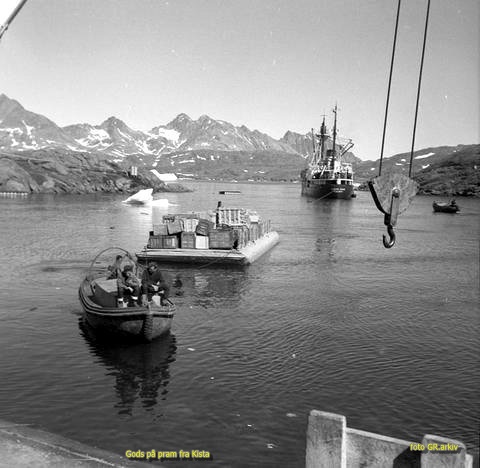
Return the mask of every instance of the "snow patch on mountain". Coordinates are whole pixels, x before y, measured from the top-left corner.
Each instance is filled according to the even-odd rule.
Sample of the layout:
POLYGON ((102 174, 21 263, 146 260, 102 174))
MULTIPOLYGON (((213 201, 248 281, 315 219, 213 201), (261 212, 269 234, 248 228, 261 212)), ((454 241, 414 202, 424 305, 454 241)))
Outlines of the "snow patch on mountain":
POLYGON ((424 155, 417 156, 413 159, 423 159, 431 156, 435 154, 436 153, 432 152, 424 155))
POLYGON ((144 141, 140 142, 136 142, 136 146, 142 151, 146 154, 155 154, 148 146, 146 142, 144 141))
POLYGON ((176 130, 159 127, 156 135, 150 134, 153 136, 158 136, 166 139, 172 142, 177 143, 178 143, 181 133, 176 130))
POLYGON ((27 125, 27 124, 23 119, 22 122, 24 124, 27 131, 28 136, 30 137, 32 136, 31 132, 35 127, 27 125))
POLYGON ((117 129, 118 133, 123 137, 128 140, 132 141, 133 139, 131 135, 126 134, 119 129, 117 129))
POLYGON ((4 131, 10 134, 11 138, 12 136, 12 134, 19 134, 19 135, 23 134, 23 131, 19 128, 10 128, 6 127, 2 129, 0 129, 0 131, 4 131))

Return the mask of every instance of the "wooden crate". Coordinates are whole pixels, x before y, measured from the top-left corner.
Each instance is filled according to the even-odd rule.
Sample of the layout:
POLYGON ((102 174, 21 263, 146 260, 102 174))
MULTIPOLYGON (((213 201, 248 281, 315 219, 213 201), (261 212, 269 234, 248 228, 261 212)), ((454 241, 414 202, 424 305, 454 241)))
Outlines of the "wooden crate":
POLYGON ((195 239, 196 241, 196 237, 195 233, 191 232, 182 232, 181 235, 180 244, 180 248, 185 249, 194 249, 196 244, 195 239))
POLYGON ((177 235, 155 235, 150 237, 147 246, 148 248, 159 249, 167 249, 178 248, 179 241, 177 235))
POLYGON ((167 235, 168 233, 166 224, 154 224, 153 227, 153 234, 156 235, 167 235))
POLYGON ((164 236, 163 243, 163 248, 167 249, 171 249, 178 248, 179 246, 179 240, 177 235, 167 235, 169 236, 164 236))
POLYGON ((180 219, 177 219, 172 222, 167 223, 167 230, 169 235, 180 234, 183 230, 183 228, 182 223, 180 219))
POLYGON ((200 219, 197 226, 195 230, 196 234, 203 236, 208 236, 209 232, 213 229, 214 225, 214 223, 206 219, 200 219))
POLYGON ((249 228, 249 240, 252 241, 256 241, 259 237, 259 229, 258 224, 251 224, 249 228))
POLYGON ((219 207, 217 210, 217 224, 225 224, 230 226, 241 225, 243 221, 242 210, 238 208, 229 208, 219 207))
POLYGON ((148 240, 147 248, 163 248, 163 239, 164 235, 151 235, 148 240))
POLYGON ((234 245, 236 240, 237 242, 236 248, 241 248, 245 246, 248 242, 249 238, 248 233, 248 227, 244 225, 240 226, 237 226, 233 228, 234 232, 234 245))
POLYGON ((195 241, 195 248, 198 249, 209 249, 209 237, 205 236, 196 236, 195 241))
POLYGON ((186 232, 190 233, 194 233, 198 224, 199 220, 196 218, 181 218, 181 220, 183 224, 183 231, 186 232))
POLYGON ((234 240, 234 234, 233 229, 223 229, 221 230, 211 230, 209 234, 209 249, 232 249, 234 240))

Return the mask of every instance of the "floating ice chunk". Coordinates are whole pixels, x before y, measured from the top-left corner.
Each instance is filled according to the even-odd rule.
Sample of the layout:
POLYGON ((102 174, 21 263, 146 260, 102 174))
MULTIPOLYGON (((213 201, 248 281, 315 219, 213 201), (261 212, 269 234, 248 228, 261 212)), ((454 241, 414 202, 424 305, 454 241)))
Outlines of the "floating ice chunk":
POLYGON ((168 199, 167 199, 161 198, 163 199, 156 199, 151 202, 152 205, 157 206, 163 206, 168 207, 169 203, 168 199))
POLYGON ((139 191, 135 194, 129 197, 125 200, 124 199, 123 203, 134 204, 146 204, 151 202, 153 198, 152 195, 153 190, 154 189, 150 188, 148 189, 144 189, 139 191))

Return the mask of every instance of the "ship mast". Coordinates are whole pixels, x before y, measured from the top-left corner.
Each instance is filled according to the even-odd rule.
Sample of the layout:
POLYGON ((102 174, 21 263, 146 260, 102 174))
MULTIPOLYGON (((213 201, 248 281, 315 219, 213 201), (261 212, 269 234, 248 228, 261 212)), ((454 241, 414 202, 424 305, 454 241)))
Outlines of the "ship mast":
POLYGON ((323 163, 325 151, 325 140, 327 136, 327 134, 325 122, 325 116, 323 116, 323 121, 320 129, 321 147, 321 159, 323 163))
POLYGON ((335 169, 334 168, 336 153, 336 145, 337 125, 337 105, 336 103, 334 110, 333 109, 334 115, 333 138, 332 161, 331 159, 331 169, 335 169))

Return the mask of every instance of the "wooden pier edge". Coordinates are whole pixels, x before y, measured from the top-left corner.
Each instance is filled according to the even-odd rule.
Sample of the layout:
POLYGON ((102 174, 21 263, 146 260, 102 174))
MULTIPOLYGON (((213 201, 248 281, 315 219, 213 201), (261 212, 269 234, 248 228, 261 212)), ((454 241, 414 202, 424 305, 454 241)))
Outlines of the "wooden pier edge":
POLYGON ((453 439, 434 435, 425 435, 421 442, 412 442, 354 429, 347 427, 345 416, 319 411, 311 410, 308 421, 306 451, 306 468, 348 468, 359 467, 380 468, 398 467, 409 468, 473 468, 473 457, 467 453, 465 445, 461 442, 453 439))

